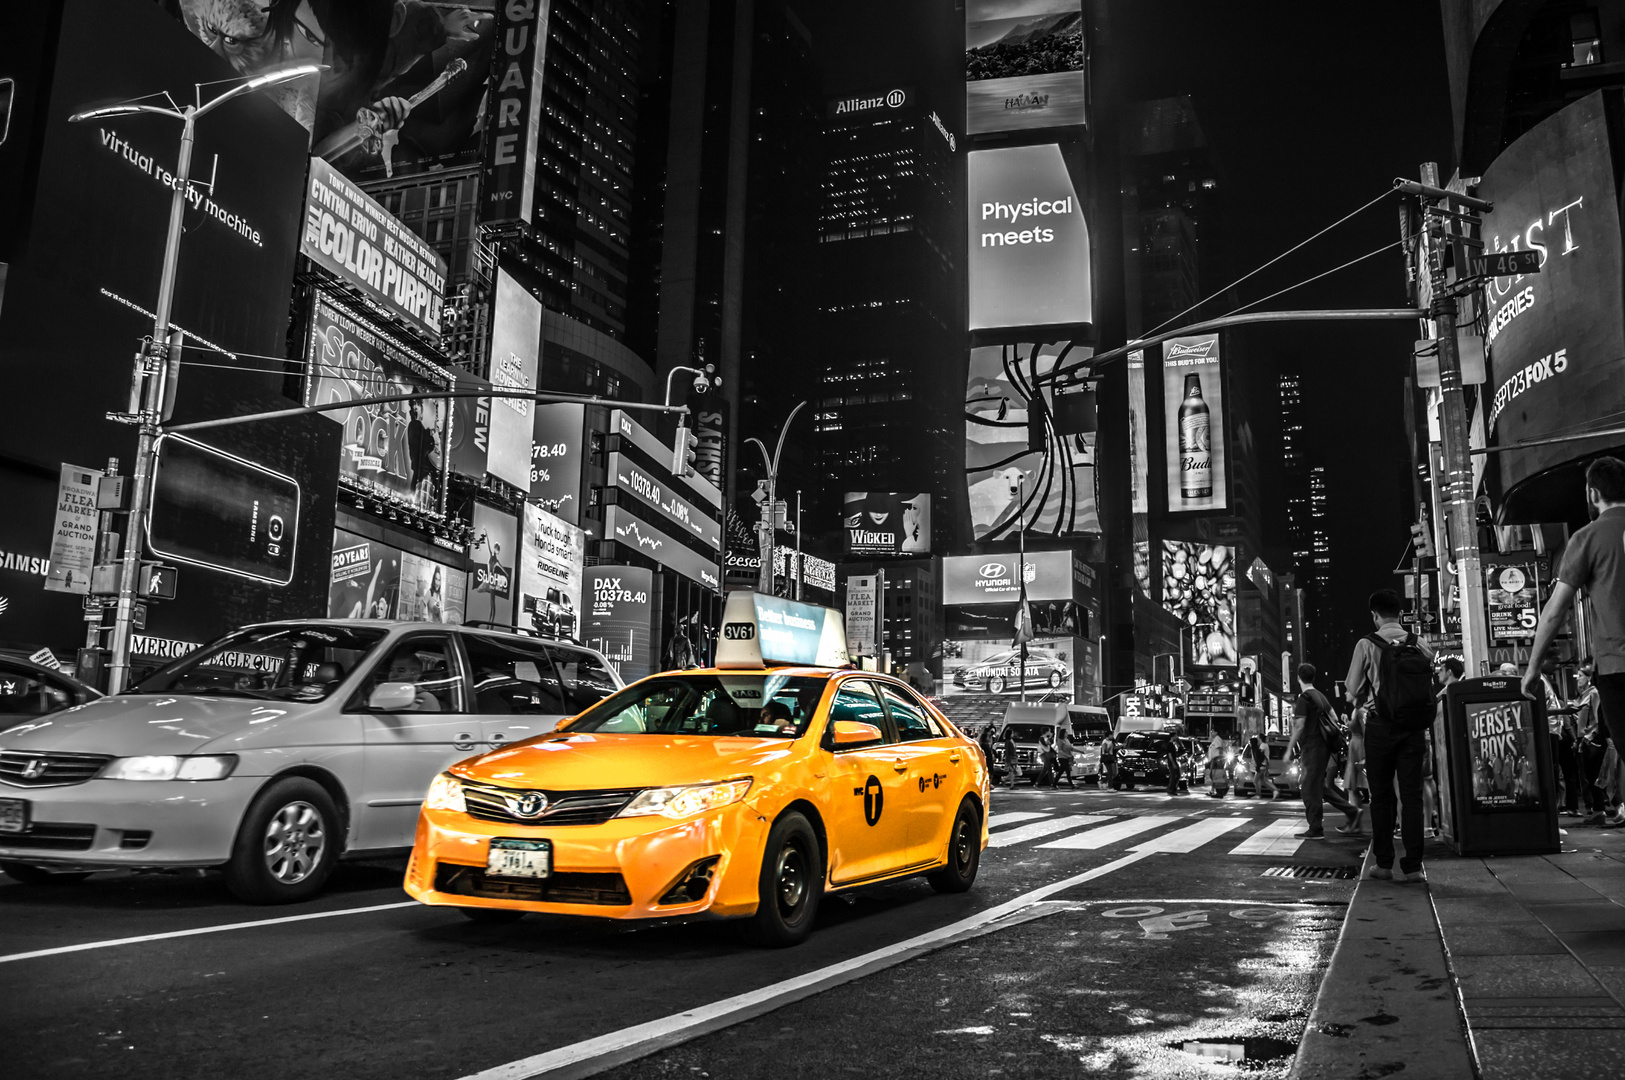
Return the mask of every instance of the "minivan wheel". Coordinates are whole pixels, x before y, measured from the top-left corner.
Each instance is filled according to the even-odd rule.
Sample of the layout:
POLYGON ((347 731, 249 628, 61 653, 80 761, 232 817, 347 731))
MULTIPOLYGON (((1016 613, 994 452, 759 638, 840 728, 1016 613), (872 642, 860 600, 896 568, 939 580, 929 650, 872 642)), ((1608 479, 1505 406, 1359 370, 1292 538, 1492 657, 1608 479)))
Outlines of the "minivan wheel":
POLYGON ((20 883, 35 885, 67 885, 82 882, 90 876, 89 871, 54 871, 46 867, 9 861, 0 861, 0 870, 20 883))
POLYGON ((274 904, 297 902, 315 895, 323 888, 336 859, 341 841, 338 831, 339 814, 327 790, 305 777, 289 777, 272 782, 253 800, 240 825, 231 860, 226 867, 226 883, 233 894, 247 903, 274 904))
POLYGON ((779 818, 770 830, 764 850, 759 882, 758 912, 741 925, 742 936, 751 944, 768 947, 786 947, 801 943, 812 930, 823 888, 823 862, 816 834, 804 815, 792 811, 779 818))

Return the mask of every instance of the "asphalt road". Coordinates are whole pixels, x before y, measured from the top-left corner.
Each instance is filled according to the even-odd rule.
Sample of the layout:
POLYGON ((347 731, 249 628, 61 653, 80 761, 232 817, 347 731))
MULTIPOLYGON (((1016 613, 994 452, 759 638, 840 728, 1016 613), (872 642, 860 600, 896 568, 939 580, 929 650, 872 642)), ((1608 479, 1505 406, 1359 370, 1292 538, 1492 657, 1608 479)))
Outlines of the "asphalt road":
POLYGON ((400 864, 346 864, 319 901, 279 909, 236 905, 216 879, 195 875, 101 875, 73 886, 29 886, 0 879, 0 1032, 11 1077, 441 1078, 520 1078, 572 1059, 557 1075, 640 1077, 824 1076, 885 1059, 945 1076, 1212 1075, 1200 1054, 1245 1054, 1253 1073, 1284 1076, 1340 924, 1350 888, 1364 840, 1295 841, 1299 804, 1090 790, 1032 791, 995 795, 992 842, 971 893, 944 897, 916 880, 826 899, 814 937, 791 951, 748 950, 724 923, 639 927, 532 916, 512 926, 488 927, 404 900, 400 864), (937 930, 948 940, 901 950, 892 947, 937 930), (1315 867, 1315 877, 1286 876, 1280 868, 1315 867))

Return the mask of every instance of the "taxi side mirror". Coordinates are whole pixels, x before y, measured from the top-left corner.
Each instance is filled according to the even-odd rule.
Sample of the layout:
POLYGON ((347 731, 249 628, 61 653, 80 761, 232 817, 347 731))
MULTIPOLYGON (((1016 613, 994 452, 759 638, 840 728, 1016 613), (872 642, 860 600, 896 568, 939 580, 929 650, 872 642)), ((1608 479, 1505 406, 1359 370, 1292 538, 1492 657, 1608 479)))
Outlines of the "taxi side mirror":
POLYGON ((836 749, 863 745, 880 741, 883 737, 879 728, 871 724, 855 721, 836 721, 833 727, 833 744, 836 749))
POLYGON ((368 699, 368 708, 375 711, 390 712, 406 710, 412 708, 417 698, 417 690, 414 684, 406 682, 384 682, 378 684, 372 691, 368 699))

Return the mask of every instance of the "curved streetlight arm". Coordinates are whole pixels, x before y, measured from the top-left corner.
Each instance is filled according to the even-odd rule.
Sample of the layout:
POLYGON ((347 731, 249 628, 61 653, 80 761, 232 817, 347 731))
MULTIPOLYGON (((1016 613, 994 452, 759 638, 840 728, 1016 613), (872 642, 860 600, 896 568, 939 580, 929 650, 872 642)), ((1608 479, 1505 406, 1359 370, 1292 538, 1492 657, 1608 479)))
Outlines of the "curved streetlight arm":
MULTIPOLYGON (((779 461, 789 429, 795 417, 808 403, 803 400, 791 412, 783 425, 771 463, 770 471, 776 476, 779 461)), ((765 457, 765 446, 763 450, 765 457)))
POLYGON ((747 444, 754 444, 760 451, 764 461, 764 466, 770 474, 774 471, 773 467, 773 463, 766 449, 765 445, 759 438, 751 437, 746 440, 747 444))
POLYGON ((70 123, 75 123, 115 116, 129 115, 141 113, 151 113, 184 120, 186 115, 182 112, 150 105, 123 104, 88 110, 71 115, 68 119, 70 123))

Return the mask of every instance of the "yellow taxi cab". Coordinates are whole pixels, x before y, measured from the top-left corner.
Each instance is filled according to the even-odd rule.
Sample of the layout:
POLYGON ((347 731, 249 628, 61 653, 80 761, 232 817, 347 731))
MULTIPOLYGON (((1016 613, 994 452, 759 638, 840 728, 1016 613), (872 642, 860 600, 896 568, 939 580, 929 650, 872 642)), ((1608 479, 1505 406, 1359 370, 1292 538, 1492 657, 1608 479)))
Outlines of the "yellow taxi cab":
POLYGON ((794 945, 810 932, 823 894, 923 874, 938 891, 959 892, 972 887, 987 838, 989 772, 977 746, 901 680, 849 668, 842 617, 826 608, 739 591, 727 597, 715 667, 655 674, 621 690, 545 734, 459 762, 434 780, 421 812, 404 887, 425 904, 457 907, 473 919, 503 921, 533 912, 628 919, 739 918, 748 939, 764 945, 794 945))

